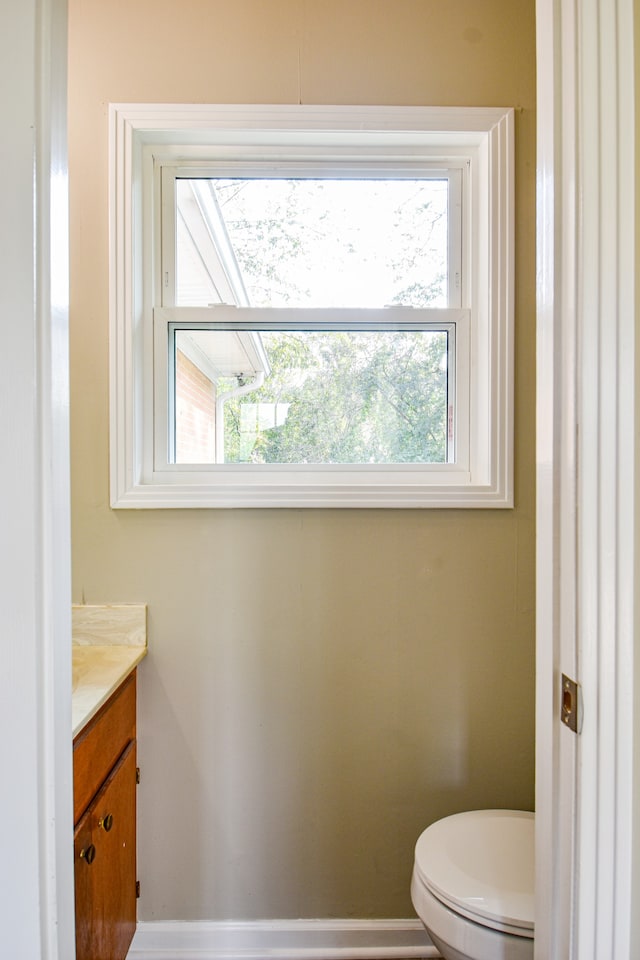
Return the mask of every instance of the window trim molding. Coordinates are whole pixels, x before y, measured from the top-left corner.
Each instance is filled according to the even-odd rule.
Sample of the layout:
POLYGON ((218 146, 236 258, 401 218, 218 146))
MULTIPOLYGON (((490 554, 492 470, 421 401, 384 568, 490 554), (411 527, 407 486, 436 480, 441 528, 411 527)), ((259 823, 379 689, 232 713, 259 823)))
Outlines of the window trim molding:
POLYGON ((513 507, 513 303, 514 188, 513 184, 514 122, 512 109, 492 108, 373 107, 110 104, 109 206, 110 210, 110 460, 111 507, 116 508, 233 507, 471 507, 500 508, 513 507), (468 475, 429 468, 429 483, 408 468, 375 469, 376 482, 362 482, 364 468, 352 470, 317 469, 313 478, 306 469, 291 471, 292 481, 262 485, 254 480, 221 488, 208 483, 198 470, 182 470, 169 481, 145 470, 145 452, 153 449, 154 382, 148 367, 154 354, 152 304, 145 301, 145 289, 150 291, 159 232, 151 232, 152 243, 143 242, 143 232, 150 229, 154 205, 153 145, 160 151, 179 140, 187 153, 199 144, 274 142, 298 143, 303 130, 308 143, 355 146, 382 141, 411 150, 423 144, 458 158, 475 149, 478 161, 472 168, 472 220, 475 231, 482 227, 487 244, 485 268, 472 269, 471 301, 484 315, 470 333, 471 364, 476 372, 476 396, 469 415, 470 434, 487 438, 468 475))

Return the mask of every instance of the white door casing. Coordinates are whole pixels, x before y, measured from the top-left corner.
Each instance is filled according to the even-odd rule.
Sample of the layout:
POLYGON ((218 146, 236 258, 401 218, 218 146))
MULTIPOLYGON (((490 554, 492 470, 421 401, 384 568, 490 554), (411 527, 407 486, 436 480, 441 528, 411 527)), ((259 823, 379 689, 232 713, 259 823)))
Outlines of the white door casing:
POLYGON ((538 372, 537 751, 537 852, 536 957, 546 960, 627 960, 635 955, 631 940, 634 716, 633 647, 635 574, 635 439, 634 116, 633 0, 538 0, 538 372), (582 731, 577 737, 560 725, 562 671, 580 681, 584 708, 582 731))
POLYGON ((2 274, 0 289, 4 360, 0 382, 0 491, 2 506, 0 566, 0 636, 2 644, 2 674, 0 764, 3 769, 0 922, 2 955, 20 960, 68 960, 74 955, 71 756, 70 565, 68 402, 66 83, 66 0, 23 0, 0 5, 0 103, 3 139, 0 154, 0 258, 2 274))
POLYGON ((633 956, 630 939, 632 918, 631 841, 633 834, 633 662, 635 553, 634 530, 636 482, 635 378, 635 165, 633 0, 582 0, 577 13, 580 87, 578 122, 581 133, 580 180, 581 206, 578 303, 580 347, 578 374, 578 536, 577 607, 579 672, 584 694, 585 714, 578 750, 576 915, 575 920, 576 956, 590 960, 608 956, 614 959, 633 956))

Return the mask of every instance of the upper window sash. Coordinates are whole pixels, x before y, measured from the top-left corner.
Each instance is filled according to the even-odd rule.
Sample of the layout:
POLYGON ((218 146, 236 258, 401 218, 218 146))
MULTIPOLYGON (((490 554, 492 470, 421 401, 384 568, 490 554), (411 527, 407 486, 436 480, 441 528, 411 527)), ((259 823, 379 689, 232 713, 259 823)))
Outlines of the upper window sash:
POLYGON ((221 212, 198 183, 211 179, 248 180, 276 180, 361 181, 372 180, 395 181, 442 181, 447 183, 447 308, 469 306, 469 286, 466 282, 463 261, 463 234, 469 230, 470 216, 469 204, 464 202, 469 193, 469 162, 465 160, 451 160, 447 163, 424 160, 420 162, 373 160, 366 163, 329 160, 322 163, 312 154, 307 160, 294 162, 238 161, 232 164, 221 161, 179 163, 162 158, 154 159, 155 177, 160 197, 161 238, 154 296, 155 306, 178 306, 176 293, 178 214, 176 182, 182 179, 194 183, 195 198, 191 205, 192 213, 188 227, 209 263, 213 263, 221 303, 249 306, 238 265, 228 239, 221 212))

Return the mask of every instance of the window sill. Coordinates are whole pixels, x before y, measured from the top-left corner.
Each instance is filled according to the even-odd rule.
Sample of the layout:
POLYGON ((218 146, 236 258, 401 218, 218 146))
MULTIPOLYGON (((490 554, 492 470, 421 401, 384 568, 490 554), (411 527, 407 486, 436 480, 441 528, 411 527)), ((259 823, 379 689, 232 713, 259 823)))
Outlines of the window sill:
POLYGON ((112 507, 117 509, 200 508, 382 508, 399 509, 444 508, 510 508, 514 504, 508 493, 511 484, 504 483, 500 488, 470 483, 468 474, 457 474, 454 483, 449 476, 441 484, 407 483, 392 484, 386 483, 353 484, 325 483, 294 484, 278 482, 245 484, 237 483, 215 486, 194 474, 191 482, 178 482, 164 483, 155 478, 152 483, 133 485, 112 502, 112 507))

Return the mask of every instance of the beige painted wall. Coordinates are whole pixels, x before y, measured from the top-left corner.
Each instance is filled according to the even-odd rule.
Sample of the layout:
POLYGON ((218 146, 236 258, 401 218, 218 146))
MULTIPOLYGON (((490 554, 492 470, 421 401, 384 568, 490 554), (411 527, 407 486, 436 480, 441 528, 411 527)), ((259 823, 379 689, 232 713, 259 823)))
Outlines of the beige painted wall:
POLYGON ((534 567, 535 153, 534 0, 181 0, 70 0, 70 97, 73 572, 75 601, 148 601, 151 653, 140 669, 140 792, 139 871, 143 892, 138 915, 143 919, 412 916, 408 891, 414 841, 428 822, 455 811, 482 806, 532 807, 534 765, 534 567), (110 511, 108 504, 107 102, 113 101, 515 105, 517 112, 516 510, 510 511, 110 511))

